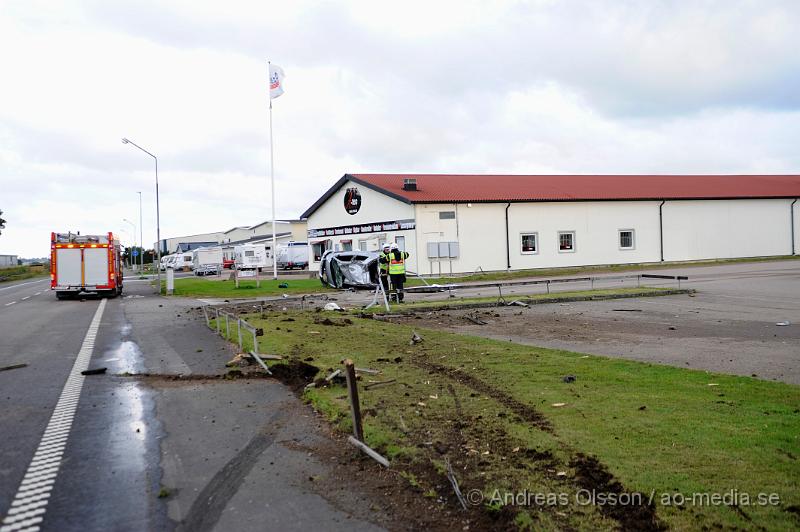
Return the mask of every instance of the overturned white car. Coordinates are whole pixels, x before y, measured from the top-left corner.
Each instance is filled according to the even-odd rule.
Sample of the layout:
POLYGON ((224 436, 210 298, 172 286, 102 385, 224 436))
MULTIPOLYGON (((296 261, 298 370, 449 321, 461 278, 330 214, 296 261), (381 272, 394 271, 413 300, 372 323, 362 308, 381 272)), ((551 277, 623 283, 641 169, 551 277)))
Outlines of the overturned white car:
POLYGON ((374 289, 379 281, 379 254, 376 250, 372 252, 358 251, 338 251, 328 250, 322 255, 320 264, 319 277, 323 285, 335 288, 355 288, 374 289))

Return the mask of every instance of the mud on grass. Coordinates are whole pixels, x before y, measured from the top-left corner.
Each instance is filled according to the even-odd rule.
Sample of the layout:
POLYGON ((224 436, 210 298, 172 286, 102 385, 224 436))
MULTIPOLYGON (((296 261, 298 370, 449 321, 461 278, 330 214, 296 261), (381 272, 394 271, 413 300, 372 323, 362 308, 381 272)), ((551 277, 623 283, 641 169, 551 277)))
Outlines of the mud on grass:
MULTIPOLYGON (((361 375, 360 395, 367 443, 389 458, 415 491, 449 510, 459 507, 444 471, 445 456, 450 461, 463 493, 479 489, 485 498, 465 513, 471 523, 504 528, 573 529, 740 527, 792 528, 798 516, 784 509, 800 504, 793 482, 800 477, 798 435, 800 431, 800 391, 788 385, 525 346, 417 328, 424 342, 409 346, 412 327, 354 318, 346 324, 341 315, 276 311, 246 318, 265 331, 260 351, 284 355, 297 368, 300 361, 319 370, 315 378, 329 374, 349 357, 359 366, 380 370, 380 375, 361 375), (777 492, 782 506, 744 509, 727 507, 676 507, 650 503, 648 494, 705 492, 724 493, 732 489, 750 493, 777 492), (642 505, 619 507, 575 504, 576 492, 594 489, 603 493, 644 494, 642 505), (519 505, 503 495, 565 493, 568 503, 519 505), (391 383, 365 390, 365 385, 395 379, 391 383), (574 383, 561 382, 567 373, 578 376, 574 383), (323 323, 329 317, 336 325, 323 323)), ((337 385, 305 391, 305 398, 346 434, 351 428, 346 388, 337 385)), ((305 379, 301 370, 295 388, 305 379)))

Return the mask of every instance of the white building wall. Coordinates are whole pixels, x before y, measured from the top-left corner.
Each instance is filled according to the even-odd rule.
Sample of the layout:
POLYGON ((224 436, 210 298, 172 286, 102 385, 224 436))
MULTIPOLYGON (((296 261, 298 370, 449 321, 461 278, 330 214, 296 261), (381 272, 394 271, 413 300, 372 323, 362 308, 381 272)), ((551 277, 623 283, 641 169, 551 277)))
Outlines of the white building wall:
MULTIPOLYGON (((363 225, 382 222, 414 219, 414 206, 385 195, 367 187, 347 180, 328 200, 309 216, 307 223, 308 230, 314 230, 338 227, 363 225), (351 215, 345 210, 344 201, 346 190, 351 187, 356 187, 361 195, 361 206, 357 214, 351 215)), ((413 253, 416 246, 415 231, 408 230, 336 235, 332 236, 308 237, 309 243, 327 239, 331 241, 331 248, 335 249, 344 240, 352 240, 353 250, 358 249, 360 240, 365 240, 369 250, 377 250, 380 240, 396 241, 398 236, 405 238, 405 248, 413 253)), ((309 264, 310 269, 315 269, 319 263, 314 261, 312 246, 309 246, 310 253, 309 264)))
POLYGON ((794 215, 794 254, 800 254, 800 201, 796 201, 792 207, 794 215))
POLYGON ((669 261, 784 255, 791 254, 790 199, 747 199, 738 200, 667 201, 664 205, 664 260, 669 261))
POLYGON ((480 270, 506 270, 510 261, 511 269, 547 268, 586 265, 660 261, 658 202, 551 202, 547 203, 512 203, 508 209, 509 231, 509 247, 507 251, 505 221, 507 204, 489 203, 460 204, 433 204, 417 206, 417 231, 419 244, 420 272, 428 273, 450 273, 451 261, 431 261, 427 259, 427 242, 459 241, 460 257, 452 262, 452 271, 462 273, 480 270), (574 232, 574 252, 560 252, 558 236, 561 231, 574 232), (532 233, 537 236, 537 252, 527 253, 522 251, 521 235, 532 233), (632 249, 619 249, 619 230, 634 230, 634 245, 632 249), (440 220, 440 211, 456 212, 456 220, 440 220))

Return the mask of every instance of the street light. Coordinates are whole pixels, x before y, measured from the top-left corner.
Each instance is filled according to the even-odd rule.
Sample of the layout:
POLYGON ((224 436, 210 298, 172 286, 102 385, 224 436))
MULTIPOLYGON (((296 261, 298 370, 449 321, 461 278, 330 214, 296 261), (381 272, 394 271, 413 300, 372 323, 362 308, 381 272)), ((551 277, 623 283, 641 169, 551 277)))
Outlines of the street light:
POLYGON ((157 157, 145 149, 139 146, 135 143, 126 138, 122 138, 122 144, 130 144, 153 158, 155 162, 156 197, 157 211, 157 261, 156 265, 158 289, 160 295, 161 293, 161 286, 160 263, 161 258, 160 225, 159 195, 158 188, 158 170, 157 157))
MULTIPOLYGON (((135 235, 136 231, 136 225, 128 220, 124 218, 123 217, 123 221, 129 224, 133 227, 133 237, 134 249, 136 246, 136 239, 135 235)), ((130 264, 135 271, 135 261, 132 255, 130 259, 130 264)))
POLYGON ((143 268, 144 252, 143 232, 142 217, 142 192, 137 192, 139 196, 140 216, 139 224, 140 234, 140 275, 144 275, 144 266, 143 268))

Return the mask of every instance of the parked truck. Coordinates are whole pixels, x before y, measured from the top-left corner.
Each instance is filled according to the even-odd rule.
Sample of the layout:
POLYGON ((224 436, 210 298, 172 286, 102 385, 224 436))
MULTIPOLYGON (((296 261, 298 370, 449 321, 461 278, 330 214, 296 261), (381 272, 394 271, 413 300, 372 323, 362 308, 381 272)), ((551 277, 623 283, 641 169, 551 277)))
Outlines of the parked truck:
POLYGON ((86 235, 52 232, 51 237, 51 290, 55 291, 57 299, 63 299, 84 292, 96 293, 110 297, 114 297, 121 294, 123 289, 123 277, 120 241, 111 232, 101 235, 86 235))
POLYGON ((292 269, 296 268, 303 269, 307 268, 309 263, 309 246, 307 242, 302 242, 290 241, 285 244, 279 246, 276 256, 277 263, 277 267, 281 269, 292 269))

